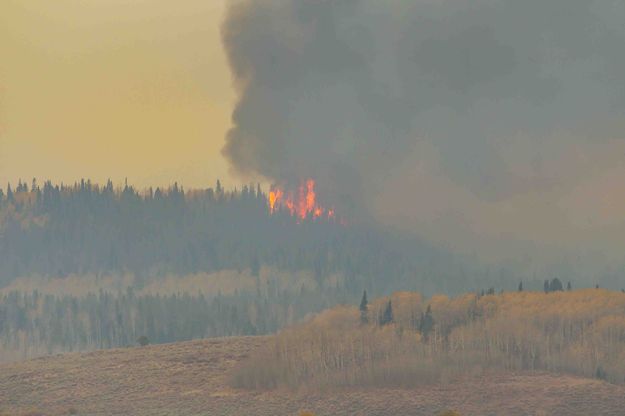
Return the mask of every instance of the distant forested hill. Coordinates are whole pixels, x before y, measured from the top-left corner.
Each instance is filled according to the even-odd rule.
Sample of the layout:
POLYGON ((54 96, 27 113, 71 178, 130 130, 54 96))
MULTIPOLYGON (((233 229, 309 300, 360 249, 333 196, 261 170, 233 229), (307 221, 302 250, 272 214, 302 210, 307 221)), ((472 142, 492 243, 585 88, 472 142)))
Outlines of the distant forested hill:
POLYGON ((364 289, 377 296, 397 290, 418 290, 424 293, 456 293, 496 284, 502 275, 484 273, 468 266, 448 251, 424 243, 415 238, 386 231, 364 222, 348 221, 348 226, 331 219, 295 219, 287 210, 269 214, 267 196, 258 185, 226 190, 218 183, 214 188, 186 191, 176 184, 166 189, 138 190, 129 185, 116 189, 111 182, 102 187, 85 180, 68 187, 47 182, 41 186, 34 181, 29 185, 21 183, 14 189, 9 186, 0 192, 0 360, 20 358, 55 352, 121 346, 134 343, 138 337, 145 336, 152 342, 167 342, 214 336, 270 333, 309 314, 337 304, 357 302, 364 289))
POLYGON ((374 291, 378 285, 388 290, 395 288, 458 292, 475 288, 475 280, 450 254, 413 239, 401 238, 361 224, 340 225, 333 220, 319 219, 299 221, 283 211, 270 215, 267 208, 267 196, 259 186, 244 186, 239 190, 225 191, 218 182, 215 188, 185 192, 177 183, 167 189, 150 189, 140 192, 128 185, 115 189, 112 182, 101 188, 86 180, 69 187, 46 182, 43 186, 19 184, 15 190, 10 187, 0 193, 0 286, 5 286, 15 278, 35 275, 59 277, 86 274, 132 273, 140 284, 166 274, 183 275, 229 269, 249 269, 257 276, 262 264, 289 271, 312 270, 318 279, 340 272, 357 293, 366 287, 374 291))

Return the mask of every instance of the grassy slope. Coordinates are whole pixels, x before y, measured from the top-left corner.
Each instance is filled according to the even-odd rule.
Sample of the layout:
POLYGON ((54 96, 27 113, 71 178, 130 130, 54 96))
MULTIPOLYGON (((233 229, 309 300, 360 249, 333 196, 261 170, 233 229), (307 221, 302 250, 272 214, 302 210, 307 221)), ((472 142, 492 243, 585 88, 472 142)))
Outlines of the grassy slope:
POLYGON ((454 408, 464 415, 622 415, 625 408, 625 387, 612 385, 595 380, 544 374, 529 375, 513 374, 474 379, 469 382, 407 390, 362 390, 308 394, 296 394, 285 392, 239 392, 227 387, 229 372, 239 361, 264 342, 264 338, 249 337, 196 341, 147 347, 68 354, 0 365, 0 410, 9 415, 31 414, 52 415, 69 414, 72 408, 81 415, 296 415, 300 410, 308 409, 320 415, 432 415, 445 408, 454 408))

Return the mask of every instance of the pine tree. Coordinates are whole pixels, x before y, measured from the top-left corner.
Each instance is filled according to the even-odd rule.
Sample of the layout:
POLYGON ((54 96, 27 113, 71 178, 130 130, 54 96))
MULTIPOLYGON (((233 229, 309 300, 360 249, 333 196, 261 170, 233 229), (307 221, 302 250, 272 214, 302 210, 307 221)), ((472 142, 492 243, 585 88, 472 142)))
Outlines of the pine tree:
POLYGON ((368 305, 367 294, 366 290, 364 290, 359 309, 360 311, 360 317, 361 323, 365 324, 368 323, 368 305))
POLYGON ((391 301, 389 300, 382 315, 380 317, 379 322, 380 326, 383 326, 392 323, 394 319, 391 301))
POLYGON ((219 179, 216 182, 216 194, 219 199, 222 199, 224 192, 223 188, 219 179))
POLYGON ((518 287, 518 291, 521 292, 523 291, 523 285, 522 281, 520 281, 518 287))
POLYGON ((14 203, 14 196, 10 183, 7 186, 7 201, 12 203, 13 201, 14 203))
POLYGON ((423 337, 426 342, 429 337, 429 335, 434 326, 434 320, 432 314, 431 307, 429 304, 424 315, 422 314, 420 323, 419 327, 419 331, 423 337))
POLYGON ((571 291, 572 290, 572 286, 570 280, 567 284, 567 291, 571 291))
POLYGON ((561 282, 558 278, 553 278, 549 285, 549 290, 550 292, 563 291, 563 286, 561 282))
POLYGON ((544 283, 544 291, 545 293, 549 293, 550 291, 550 285, 548 280, 545 280, 544 283))

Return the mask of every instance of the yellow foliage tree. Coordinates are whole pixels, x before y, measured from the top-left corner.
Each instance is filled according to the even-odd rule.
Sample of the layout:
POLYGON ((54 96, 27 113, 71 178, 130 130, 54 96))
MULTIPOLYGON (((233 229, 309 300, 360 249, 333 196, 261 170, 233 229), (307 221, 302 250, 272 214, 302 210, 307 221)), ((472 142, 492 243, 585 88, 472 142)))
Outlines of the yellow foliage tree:
POLYGON ((304 384, 322 387, 337 386, 413 386, 486 370, 532 371, 539 370, 568 373, 622 383, 625 377, 625 293, 596 289, 547 293, 526 291, 484 296, 469 294, 456 297, 436 296, 426 301, 420 294, 404 292, 373 300, 369 309, 375 317, 380 315, 390 300, 393 304, 394 322, 381 326, 375 318, 363 326, 357 307, 342 306, 322 312, 305 323, 283 331, 267 343, 267 349, 249 360, 234 377, 237 387, 294 387, 304 384), (418 319, 430 308, 433 324, 426 337, 419 333, 418 319))

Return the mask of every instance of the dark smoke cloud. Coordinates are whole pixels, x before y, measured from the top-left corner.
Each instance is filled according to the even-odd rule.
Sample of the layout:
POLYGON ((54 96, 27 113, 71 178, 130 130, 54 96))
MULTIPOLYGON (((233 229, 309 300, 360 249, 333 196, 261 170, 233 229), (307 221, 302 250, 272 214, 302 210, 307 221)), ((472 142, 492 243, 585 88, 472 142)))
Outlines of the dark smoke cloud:
MULTIPOLYGON (((239 173, 260 175, 283 183, 310 176, 319 179, 322 188, 349 208, 362 205, 368 213, 380 213, 380 198, 395 198, 401 193, 402 206, 413 207, 428 199, 433 211, 473 224, 488 223, 489 209, 499 213, 503 204, 512 204, 524 213, 523 204, 531 204, 531 216, 520 222, 547 221, 559 201, 570 196, 582 181, 602 170, 622 165, 625 111, 625 2, 610 0, 342 0, 232 0, 223 28, 223 39, 239 94, 224 152, 239 173), (424 193, 436 185, 437 192, 424 193)), ((429 218, 390 207, 385 214, 409 217, 416 224, 429 218)), ((561 233, 568 227, 564 222, 553 233, 561 233)))

